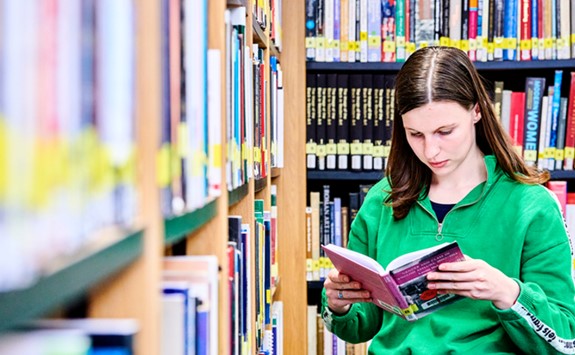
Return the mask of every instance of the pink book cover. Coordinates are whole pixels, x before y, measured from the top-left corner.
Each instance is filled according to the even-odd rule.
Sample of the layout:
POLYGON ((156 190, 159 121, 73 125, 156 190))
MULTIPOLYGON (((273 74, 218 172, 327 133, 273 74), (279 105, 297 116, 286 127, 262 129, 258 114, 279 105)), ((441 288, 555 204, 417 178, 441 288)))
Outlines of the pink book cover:
POLYGON ((331 244, 322 247, 338 271, 361 283, 363 288, 371 292, 372 302, 382 308, 397 314, 410 321, 418 319, 462 297, 450 294, 439 295, 437 292, 427 289, 426 274, 437 269, 440 263, 466 260, 465 259, 457 243, 452 242, 402 255, 395 259, 387 266, 388 271, 375 260, 363 254, 331 244))

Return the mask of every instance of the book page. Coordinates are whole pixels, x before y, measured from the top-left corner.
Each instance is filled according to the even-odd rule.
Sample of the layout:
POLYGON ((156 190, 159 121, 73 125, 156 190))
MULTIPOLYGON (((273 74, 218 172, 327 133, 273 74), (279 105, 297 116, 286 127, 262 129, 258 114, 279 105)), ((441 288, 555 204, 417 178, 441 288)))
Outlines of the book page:
POLYGON ((442 248, 450 244, 446 242, 439 245, 432 247, 420 250, 415 251, 405 254, 401 255, 390 262, 387 267, 387 270, 392 270, 400 267, 415 260, 419 260, 424 256, 432 253, 437 250, 442 248))

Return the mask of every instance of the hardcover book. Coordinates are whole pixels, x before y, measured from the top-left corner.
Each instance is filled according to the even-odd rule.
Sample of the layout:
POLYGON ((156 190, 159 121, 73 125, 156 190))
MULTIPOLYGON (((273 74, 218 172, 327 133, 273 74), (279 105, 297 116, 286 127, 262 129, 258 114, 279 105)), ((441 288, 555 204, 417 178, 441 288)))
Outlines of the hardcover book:
POLYGON ((428 289, 426 276, 429 272, 436 271, 439 265, 446 262, 453 262, 466 260, 456 241, 402 255, 390 262, 386 270, 376 260, 357 252, 331 244, 322 247, 338 271, 361 283, 363 288, 370 291, 373 303, 385 310, 396 314, 409 321, 414 321, 464 297, 452 294, 440 294, 435 290, 428 289))

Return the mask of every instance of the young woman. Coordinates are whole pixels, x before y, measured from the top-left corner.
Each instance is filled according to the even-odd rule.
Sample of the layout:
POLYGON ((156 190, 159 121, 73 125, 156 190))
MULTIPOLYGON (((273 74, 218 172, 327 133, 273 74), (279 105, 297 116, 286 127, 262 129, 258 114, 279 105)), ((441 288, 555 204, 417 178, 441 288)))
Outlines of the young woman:
POLYGON ((360 284, 333 269, 324 284, 322 316, 328 329, 344 340, 354 343, 372 340, 369 350, 370 354, 549 354, 556 353, 575 354, 575 290, 572 275, 572 252, 559 205, 551 193, 542 185, 550 176, 525 165, 513 149, 507 136, 496 118, 488 95, 476 70, 464 52, 449 47, 427 47, 417 51, 409 57, 396 77, 395 112, 391 152, 385 178, 371 189, 351 227, 348 248, 369 256, 385 266, 398 255, 455 240, 466 255, 466 261, 442 264, 439 271, 428 274, 428 289, 460 295, 464 298, 414 322, 409 322, 370 303, 370 295, 360 284))

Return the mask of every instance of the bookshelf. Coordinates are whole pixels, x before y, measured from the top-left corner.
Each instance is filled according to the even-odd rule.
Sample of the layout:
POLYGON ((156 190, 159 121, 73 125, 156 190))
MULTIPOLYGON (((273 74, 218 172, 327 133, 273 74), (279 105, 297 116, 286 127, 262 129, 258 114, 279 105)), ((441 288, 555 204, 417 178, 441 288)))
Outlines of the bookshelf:
MULTIPOLYGON (((137 321, 139 329, 134 342, 134 354, 157 355, 161 345, 161 296, 162 262, 164 257, 176 253, 191 255, 216 255, 219 265, 218 354, 230 354, 230 313, 228 273, 228 215, 243 215, 245 223, 254 226, 254 200, 262 199, 266 210, 270 210, 272 185, 277 186, 278 215, 278 283, 271 289, 271 297, 284 303, 284 354, 305 353, 302 331, 305 327, 306 284, 303 261, 305 257, 303 240, 291 236, 304 234, 305 184, 305 165, 300 158, 304 155, 305 123, 298 118, 304 115, 305 102, 303 86, 305 71, 303 20, 299 14, 304 10, 304 0, 282 2, 283 32, 281 49, 270 38, 270 27, 262 28, 253 19, 252 11, 255 1, 207 0, 208 48, 220 51, 220 87, 215 89, 221 96, 221 122, 219 133, 222 142, 219 159, 222 178, 220 195, 207 201, 201 206, 170 217, 164 217, 158 176, 163 168, 161 118, 166 107, 163 95, 163 32, 161 10, 168 0, 134 0, 134 105, 135 129, 133 179, 138 198, 133 224, 139 228, 113 233, 113 237, 94 236, 98 246, 87 245, 72 258, 61 258, 53 269, 28 288, 0 293, 0 335, 26 321, 46 316, 65 316, 66 310, 80 300, 88 318, 131 318, 137 321), (224 59, 226 50, 225 16, 226 8, 244 5, 247 9, 246 28, 247 45, 258 44, 264 54, 264 81, 270 82, 270 55, 279 58, 284 74, 285 125, 284 130, 285 144, 283 167, 270 169, 262 179, 251 179, 231 191, 227 191, 226 176, 226 64, 224 59)), ((267 104, 265 118, 270 119, 270 109, 267 104)), ((253 259, 250 280, 254 281, 253 259)), ((253 330, 257 319, 250 319, 253 330)), ((268 84, 266 95, 270 96, 268 84)))

